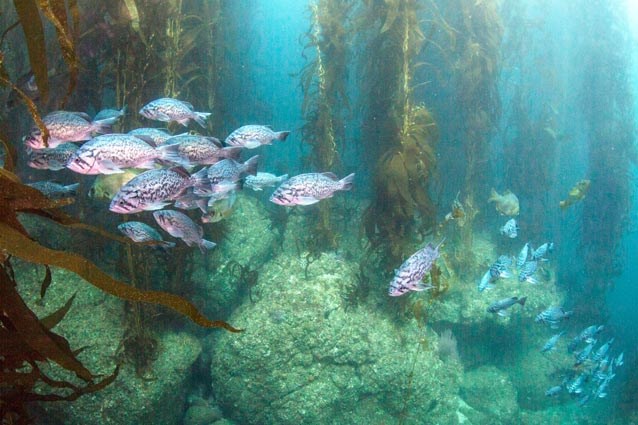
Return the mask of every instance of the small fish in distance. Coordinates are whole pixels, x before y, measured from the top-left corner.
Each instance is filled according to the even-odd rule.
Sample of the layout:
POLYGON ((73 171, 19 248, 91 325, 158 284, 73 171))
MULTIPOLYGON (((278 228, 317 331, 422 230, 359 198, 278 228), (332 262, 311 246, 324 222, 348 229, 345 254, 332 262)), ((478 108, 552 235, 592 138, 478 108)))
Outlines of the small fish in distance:
POLYGON ((260 125, 245 125, 233 131, 225 140, 225 144, 229 146, 239 146, 248 149, 253 149, 263 145, 270 145, 274 140, 278 140, 282 141, 286 139, 290 133, 289 131, 282 131, 276 132, 266 126, 260 125))
POLYGON ((352 187, 355 174, 353 173, 340 180, 334 173, 328 172, 323 173, 313 173, 301 174, 290 178, 282 183, 273 193, 270 198, 270 201, 276 204, 284 206, 307 205, 311 205, 316 203, 323 199, 332 197, 336 191, 349 191, 352 187))
POLYGON ((139 114, 149 119, 164 122, 177 122, 185 127, 192 120, 198 123, 201 127, 205 127, 205 121, 212 113, 198 112, 194 111, 193 105, 187 102, 171 98, 160 98, 150 102, 140 109, 139 114))

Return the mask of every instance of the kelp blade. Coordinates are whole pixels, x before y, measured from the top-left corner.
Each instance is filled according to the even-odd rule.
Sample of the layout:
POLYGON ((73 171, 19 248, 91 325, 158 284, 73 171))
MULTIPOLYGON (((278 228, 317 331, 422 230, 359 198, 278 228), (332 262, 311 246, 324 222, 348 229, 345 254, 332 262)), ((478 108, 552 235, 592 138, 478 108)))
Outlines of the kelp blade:
POLYGON ((48 75, 46 49, 45 35, 38 8, 35 0, 13 0, 14 6, 21 23, 25 35, 31 67, 41 96, 46 100, 48 96, 48 75))
POLYGON ((114 279, 105 273, 87 259, 75 254, 51 249, 44 247, 7 225, 0 222, 0 248, 5 250, 10 254, 29 262, 59 267, 73 272, 103 291, 122 299, 163 305, 189 317, 193 321, 201 326, 211 328, 220 327, 232 332, 241 332, 224 321, 211 321, 201 314, 193 304, 178 296, 160 291, 141 290, 114 279))

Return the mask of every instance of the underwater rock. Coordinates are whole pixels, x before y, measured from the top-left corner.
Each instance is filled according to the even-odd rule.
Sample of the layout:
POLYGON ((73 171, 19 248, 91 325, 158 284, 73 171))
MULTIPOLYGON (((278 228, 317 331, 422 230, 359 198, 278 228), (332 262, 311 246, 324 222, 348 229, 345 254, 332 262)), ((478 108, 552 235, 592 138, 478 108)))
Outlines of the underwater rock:
POLYGON ((422 332, 413 321, 400 326, 381 312, 362 307, 345 310, 345 296, 349 288, 356 283, 355 266, 332 254, 323 254, 308 266, 304 258, 285 252, 264 266, 255 290, 259 293, 255 303, 246 302, 231 315, 231 323, 246 330, 240 334, 216 333, 212 345, 215 360, 211 367, 214 397, 237 422, 247 424, 395 423, 405 413, 406 423, 416 423, 427 417, 429 423, 457 424, 459 369, 439 360, 435 344, 429 344, 428 340, 437 336, 431 331, 422 332))
POLYGON ((508 376, 497 368, 492 366, 483 366, 479 368, 465 373, 461 386, 460 395, 465 402, 474 409, 488 416, 489 422, 484 423, 499 423, 503 424, 510 423, 518 423, 519 409, 517 402, 517 393, 508 376))
POLYGON ((183 425, 209 425, 222 419, 222 412, 218 407, 205 404, 197 404, 189 407, 183 419, 183 425))
MULTIPOLYGON (((132 365, 124 363, 115 382, 99 392, 85 395, 72 402, 39 403, 44 413, 46 422, 41 422, 36 419, 36 423, 75 425, 102 425, 115 424, 119 425, 177 423, 181 420, 190 368, 201 352, 201 346, 198 340, 189 334, 167 332, 158 336, 159 357, 153 362, 147 375, 150 379, 142 379, 137 376, 132 365)), ((16 271, 16 275, 25 276, 21 281, 20 293, 29 306, 40 317, 55 311, 77 292, 74 302, 68 314, 55 330, 68 339, 73 349, 87 347, 77 356, 92 373, 108 375, 113 372, 117 349, 125 330, 124 314, 124 303, 118 299, 105 294, 66 270, 52 269, 53 275, 52 284, 48 289, 43 303, 39 303, 40 285, 44 269, 22 264, 16 271)), ((54 379, 74 380, 54 366, 42 365, 43 369, 54 379)))

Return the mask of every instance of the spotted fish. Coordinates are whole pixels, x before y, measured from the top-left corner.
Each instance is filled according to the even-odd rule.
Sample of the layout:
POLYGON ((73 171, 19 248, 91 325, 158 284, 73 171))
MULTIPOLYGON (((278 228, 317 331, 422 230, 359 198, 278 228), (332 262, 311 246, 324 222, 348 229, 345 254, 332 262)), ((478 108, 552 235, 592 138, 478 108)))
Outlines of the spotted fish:
POLYGON ((502 317, 508 316, 507 309, 516 304, 521 304, 519 305, 524 306, 527 298, 526 296, 520 298, 518 297, 511 297, 502 299, 494 302, 488 306, 487 311, 491 313, 495 313, 502 317))
POLYGON ((79 148, 78 145, 71 143, 63 143, 54 148, 28 149, 28 166, 32 168, 39 169, 57 171, 65 168, 69 159, 75 152, 79 148))
POLYGON ((162 151, 169 151, 182 159, 183 163, 190 166, 199 165, 209 165, 214 164, 225 158, 238 158, 241 151, 241 147, 223 147, 220 141, 216 138, 192 134, 183 134, 172 137, 164 142, 166 143, 158 149, 162 151))
POLYGON ((249 149, 253 149, 263 145, 271 144, 274 140, 278 140, 282 141, 286 139, 290 133, 289 131, 280 131, 276 132, 268 127, 260 125, 245 125, 233 131, 225 140, 225 144, 229 146, 239 146, 249 149))
POLYGON ((267 187, 273 187, 288 179, 288 174, 286 174, 279 176, 269 173, 261 172, 257 172, 255 176, 251 175, 246 176, 245 181, 245 186, 250 188, 255 191, 260 191, 267 187))
POLYGON ((189 121, 193 120, 203 127, 205 127, 205 121, 212 113, 195 112, 193 105, 187 102, 171 98, 161 98, 151 101, 139 110, 139 114, 149 119, 165 122, 177 122, 184 126, 188 125, 189 121))
POLYGON ((118 225, 118 230, 135 242, 140 243, 146 243, 152 245, 156 245, 165 248, 172 248, 176 244, 172 242, 164 241, 159 232, 150 226, 144 223, 136 221, 130 221, 118 225))
POLYGON ((439 248, 443 242, 442 240, 436 247, 430 243, 410 256, 399 268, 395 270, 395 275, 389 286, 388 294, 391 296, 400 296, 410 291, 423 291, 434 287, 429 284, 425 284, 421 281, 431 269, 435 261, 440 255, 439 248))
POLYGON ((162 208, 178 198, 190 187, 195 188, 209 184, 205 168, 192 175, 181 167, 174 167, 169 169, 158 169, 146 171, 135 177, 125 184, 112 199, 109 209, 115 213, 127 214, 151 210, 157 210, 162 208))
POLYGON ((203 239, 203 228, 194 222, 186 215, 180 212, 171 210, 162 210, 153 212, 154 218, 159 225, 172 236, 182 239, 188 246, 198 245, 203 254, 206 250, 214 248, 217 245, 213 242, 203 239))
POLYGON ((79 187, 79 183, 72 184, 68 185, 64 185, 57 183, 53 181, 42 181, 28 184, 27 185, 39 191, 43 194, 48 198, 56 200, 70 197, 74 197, 77 193, 77 188, 79 187))
POLYGON ((33 149, 41 149, 46 147, 53 148, 65 142, 78 142, 88 140, 92 138, 94 134, 102 134, 110 131, 111 126, 108 122, 92 121, 87 114, 80 112, 60 111, 56 111, 44 116, 43 121, 49 133, 48 146, 45 146, 41 132, 38 127, 33 127, 30 134, 25 139, 25 145, 33 149))
POLYGON ((127 134, 135 136, 142 136, 146 139, 150 139, 157 146, 161 146, 165 144, 167 140, 173 137, 169 132, 163 129, 155 128, 144 127, 130 130, 127 134))
POLYGON ((284 206, 305 205, 310 205, 319 202, 320 200, 332 197, 336 191, 346 191, 352 188, 355 173, 353 173, 339 180, 335 174, 330 172, 324 173, 308 173, 295 176, 283 182, 274 192, 270 197, 270 201, 276 204, 284 206))

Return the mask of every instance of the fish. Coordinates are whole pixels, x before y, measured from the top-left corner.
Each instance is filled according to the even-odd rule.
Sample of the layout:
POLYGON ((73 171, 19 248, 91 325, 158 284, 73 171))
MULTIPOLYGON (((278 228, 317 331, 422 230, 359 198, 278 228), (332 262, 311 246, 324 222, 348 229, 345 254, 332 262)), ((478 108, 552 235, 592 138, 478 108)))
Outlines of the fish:
POLYGON ((114 109, 102 109, 94 116, 93 121, 100 121, 112 125, 116 124, 126 113, 127 108, 126 104, 122 109, 118 110, 114 109))
POLYGON ((513 218, 504 223, 506 224, 500 228, 500 232, 502 236, 503 235, 513 239, 517 237, 518 233, 518 227, 515 219, 513 218))
POLYGON ((288 179, 288 174, 284 174, 280 176, 277 176, 273 174, 264 172, 257 172, 256 175, 249 175, 245 177, 244 185, 255 191, 262 191, 266 187, 273 187, 279 184, 288 179))
POLYGON ((352 187, 355 174, 353 173, 340 180, 334 173, 328 172, 322 173, 310 173, 294 176, 283 182, 273 193, 270 198, 270 201, 276 204, 284 206, 304 205, 311 205, 316 203, 323 199, 331 198, 336 191, 349 191, 352 187))
POLYGON ((519 282, 523 282, 527 281, 529 283, 533 284, 537 284, 538 280, 532 276, 537 270, 539 264, 535 261, 526 261, 520 269, 518 278, 519 282))
POLYGON ((531 260, 537 261, 538 260, 543 260, 547 253, 551 253, 553 251, 554 247, 554 243, 552 242, 546 242, 540 246, 535 250, 532 249, 531 258, 531 260))
POLYGON ((584 363, 590 356, 594 346, 596 342, 596 340, 592 340, 584 349, 575 355, 576 360, 574 365, 575 367, 580 365, 584 363))
POLYGON ((224 143, 229 146, 239 146, 248 149, 253 149, 263 145, 269 145, 275 140, 284 141, 290 133, 290 131, 280 131, 276 132, 266 126, 260 125, 245 125, 235 130, 226 138, 224 143))
POLYGON ((144 172, 135 177, 121 187, 110 203, 109 210, 121 214, 129 214, 144 211, 158 210, 180 197, 190 187, 203 187, 209 184, 206 167, 191 176, 182 166, 168 169, 157 169, 144 172))
POLYGON ((28 161, 27 163, 29 167, 37 169, 57 171, 65 168, 69 159, 79 147, 78 145, 71 143, 63 143, 53 148, 31 149, 27 148, 28 157, 28 161))
POLYGON ((606 391, 609 383, 615 376, 615 374, 612 374, 608 376, 601 382, 593 393, 594 398, 603 398, 607 396, 607 392, 606 391))
POLYGON ((207 196, 216 193, 222 193, 234 190, 237 186, 236 182, 246 175, 255 174, 258 165, 259 155, 255 155, 247 160, 243 163, 238 162, 232 159, 224 159, 208 167, 208 179, 210 182, 210 187, 206 188, 202 188, 195 190, 195 194, 202 196, 207 196))
POLYGON ((560 338, 566 333, 565 331, 561 331, 560 333, 554 335, 548 339, 541 350, 542 353, 546 352, 550 352, 554 350, 557 343, 560 338))
POLYGON ((44 143, 42 134, 39 128, 33 127, 29 135, 25 137, 24 141, 27 146, 33 149, 54 148, 63 143, 68 142, 78 142, 88 140, 92 138, 94 134, 101 134, 109 132, 111 128, 110 124, 98 121, 92 121, 86 113, 65 111, 56 111, 43 116, 43 121, 49 133, 49 137, 47 141, 48 147, 44 143))
POLYGON ((508 216, 518 216, 520 208, 519 205, 519 201, 516 195, 509 190, 507 190, 501 195, 492 187, 490 196, 487 203, 494 202, 496 209, 500 214, 508 216))
POLYGON ((47 197, 47 198, 55 200, 67 198, 76 196, 79 183, 69 184, 71 185, 65 185, 58 183, 54 181, 38 181, 27 185, 39 191, 47 197))
POLYGON ((187 210, 200 209, 203 213, 207 213, 208 198, 195 195, 192 190, 189 189, 186 193, 177 198, 174 203, 174 207, 180 209, 187 210))
POLYGON ((565 311, 562 307, 558 307, 554 306, 548 308, 536 316, 535 322, 549 324, 553 328, 557 328, 557 325, 562 321, 569 318, 573 315, 573 311, 565 311))
POLYGON ((518 254, 516 264, 518 268, 522 267, 525 263, 527 260, 529 252, 530 245, 528 241, 518 254))
POLYGON ((586 380, 586 376, 585 373, 581 373, 570 383, 566 385, 569 394, 578 394, 582 393, 583 389, 582 387, 586 380))
POLYGON ((143 140, 152 140, 153 144, 158 147, 164 145, 169 138, 173 137, 169 132, 164 129, 143 127, 129 131, 127 134, 134 136, 142 136, 146 139, 143 140))
POLYGON ((164 122, 177 122, 186 127, 191 120, 196 122, 202 127, 206 126, 205 121, 212 113, 198 112, 194 111, 193 105, 187 102, 171 98, 162 98, 151 101, 140 109, 139 114, 149 119, 164 122))
POLYGON ((580 334, 573 339, 568 346, 568 352, 572 352, 577 346, 580 342, 586 341, 584 342, 589 343, 595 340, 594 337, 604 329, 603 325, 598 326, 592 325, 582 330, 580 334))
POLYGON ((125 168, 137 168, 150 169, 155 168, 158 160, 178 163, 182 160, 171 152, 159 150, 147 142, 135 136, 124 134, 108 134, 96 137, 87 142, 78 149, 69 159, 66 166, 74 172, 87 175, 123 173, 125 168))
POLYGON ((580 201, 585 198, 591 185, 591 181, 587 179, 578 181, 575 186, 570 190, 566 199, 559 202, 559 207, 563 210, 580 201))
POLYGON ((389 296, 400 296, 410 291, 425 291, 434 287, 430 284, 424 284, 422 280, 432 267, 440 255, 439 249, 444 240, 443 240, 436 246, 430 243, 410 256, 399 268, 395 270, 395 275, 390 283, 388 292, 389 296))
POLYGON ((562 390, 562 386, 558 385, 553 387, 552 387, 547 390, 546 389, 545 396, 552 397, 557 396, 562 390))
POLYGON ((491 313, 495 313, 502 317, 508 316, 507 309, 516 304, 519 304, 523 307, 525 304, 527 297, 525 296, 520 298, 518 297, 511 297, 502 299, 494 302, 488 306, 487 311, 491 313))
POLYGON ((134 221, 130 221, 118 225, 118 230, 135 242, 159 246, 163 248, 171 248, 175 246, 175 242, 164 241, 159 232, 150 226, 142 222, 134 221))
POLYGON ((592 361, 596 362, 600 361, 603 357, 605 357, 608 352, 611 345, 614 342, 615 338, 611 338, 596 351, 592 357, 592 361))
POLYGON ((231 215, 237 196, 237 191, 232 191, 228 196, 222 199, 218 199, 213 202, 208 202, 208 208, 207 212, 203 215, 201 219, 203 223, 215 223, 227 218, 231 215))
POLYGON ((622 352, 614 359, 613 363, 616 367, 621 366, 624 364, 624 352, 622 352))
POLYGON ((198 245, 202 253, 214 248, 217 245, 213 242, 203 239, 203 228, 192 220, 186 215, 180 212, 172 210, 162 210, 153 212, 153 216, 158 224, 167 232, 172 236, 183 240, 189 246, 198 245))
POLYGON ((509 278, 512 276, 508 270, 512 264, 512 260, 509 256, 501 255, 496 262, 492 264, 481 280, 478 286, 479 293, 486 289, 492 289, 493 287, 492 283, 501 278, 509 278))
POLYGON ((213 137, 190 134, 182 134, 170 138, 158 149, 162 151, 170 152, 170 155, 175 155, 180 159, 182 164, 187 166, 204 165, 211 165, 216 163, 223 159, 235 159, 239 157, 241 151, 241 147, 223 147, 220 141, 213 137))
POLYGON ((143 172, 142 170, 127 169, 122 173, 108 175, 104 174, 98 175, 88 193, 89 198, 96 199, 111 200, 115 194, 119 191, 119 189, 135 177, 143 172))

